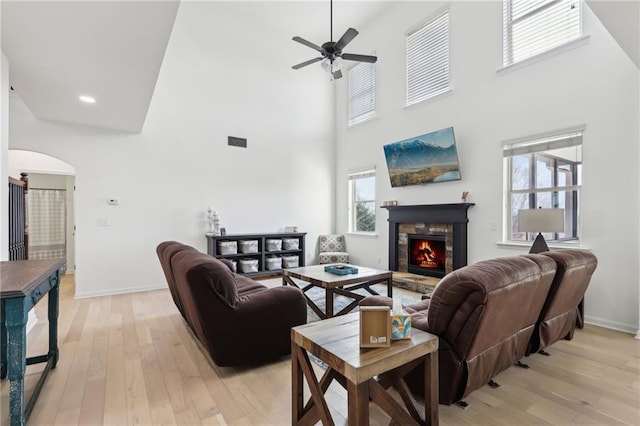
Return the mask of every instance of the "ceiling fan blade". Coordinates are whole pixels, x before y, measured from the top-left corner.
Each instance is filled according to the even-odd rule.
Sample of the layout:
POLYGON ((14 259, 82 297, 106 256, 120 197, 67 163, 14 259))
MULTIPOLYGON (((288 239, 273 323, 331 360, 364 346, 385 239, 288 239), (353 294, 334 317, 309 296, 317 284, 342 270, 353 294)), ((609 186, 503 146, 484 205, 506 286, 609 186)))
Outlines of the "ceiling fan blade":
POLYGON ((294 69, 299 69, 303 67, 322 60, 325 59, 321 57, 317 57, 312 59, 311 59, 293 66, 291 67, 294 69))
POLYGON ((336 43, 335 46, 335 50, 340 51, 359 34, 358 31, 353 28, 349 28, 343 35, 336 43))
POLYGON ((334 79, 338 79, 342 78, 342 75, 341 70, 336 70, 336 71, 332 73, 334 79))
POLYGON ((376 56, 364 55, 354 54, 344 53, 340 56, 345 60, 358 61, 363 62, 374 63, 378 60, 376 56))
POLYGON ((295 35, 292 39, 292 40, 298 42, 315 50, 322 53, 323 52, 322 48, 313 43, 306 40, 300 37, 296 36, 295 35))

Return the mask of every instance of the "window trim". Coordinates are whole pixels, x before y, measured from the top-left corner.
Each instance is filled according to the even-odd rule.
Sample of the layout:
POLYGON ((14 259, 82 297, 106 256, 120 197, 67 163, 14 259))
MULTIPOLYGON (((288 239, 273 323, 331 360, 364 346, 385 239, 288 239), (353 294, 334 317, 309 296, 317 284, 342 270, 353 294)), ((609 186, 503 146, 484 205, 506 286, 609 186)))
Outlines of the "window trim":
POLYGON ((503 66, 495 72, 500 76, 527 67, 531 65, 562 54, 571 50, 581 47, 590 43, 590 35, 583 35, 583 36, 565 43, 543 52, 509 65, 503 66))
POLYGON ((348 194, 347 212, 348 218, 348 234, 361 235, 377 235, 377 216, 375 208, 376 198, 376 192, 374 187, 374 200, 361 200, 360 203, 374 203, 374 231, 356 231, 356 205, 358 202, 354 200, 355 183, 358 179, 362 179, 372 177, 375 179, 377 185, 376 167, 373 166, 347 172, 348 194))

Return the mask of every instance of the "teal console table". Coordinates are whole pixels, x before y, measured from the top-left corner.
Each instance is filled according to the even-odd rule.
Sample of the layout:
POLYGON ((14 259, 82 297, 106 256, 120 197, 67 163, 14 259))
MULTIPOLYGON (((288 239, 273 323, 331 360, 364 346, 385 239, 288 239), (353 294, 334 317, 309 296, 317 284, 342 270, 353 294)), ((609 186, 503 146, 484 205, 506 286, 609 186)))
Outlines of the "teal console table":
POLYGON ((56 367, 59 355, 57 340, 57 326, 59 298, 60 270, 65 262, 61 259, 54 260, 0 261, 0 378, 9 380, 10 425, 25 425, 50 370, 56 367), (48 354, 26 358, 26 329, 29 311, 48 293, 49 349, 48 354), (25 405, 25 392, 24 383, 26 366, 38 363, 47 363, 28 402, 25 405))

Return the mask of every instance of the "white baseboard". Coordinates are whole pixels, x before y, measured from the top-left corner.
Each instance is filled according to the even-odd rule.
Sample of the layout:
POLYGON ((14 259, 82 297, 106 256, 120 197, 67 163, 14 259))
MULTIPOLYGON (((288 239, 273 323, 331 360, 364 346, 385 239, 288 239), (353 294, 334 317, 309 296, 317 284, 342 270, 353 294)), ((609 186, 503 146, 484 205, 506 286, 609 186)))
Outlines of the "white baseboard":
POLYGON ((614 321, 611 321, 600 318, 592 317, 587 315, 585 318, 585 323, 594 325, 615 330, 625 332, 631 334, 636 334, 636 338, 640 338, 640 330, 635 326, 614 321))
POLYGON ((122 294, 141 292, 166 289, 168 284, 165 283, 161 284, 153 285, 137 287, 132 287, 116 289, 112 289, 100 291, 86 292, 76 292, 75 299, 79 299, 113 295, 122 294))

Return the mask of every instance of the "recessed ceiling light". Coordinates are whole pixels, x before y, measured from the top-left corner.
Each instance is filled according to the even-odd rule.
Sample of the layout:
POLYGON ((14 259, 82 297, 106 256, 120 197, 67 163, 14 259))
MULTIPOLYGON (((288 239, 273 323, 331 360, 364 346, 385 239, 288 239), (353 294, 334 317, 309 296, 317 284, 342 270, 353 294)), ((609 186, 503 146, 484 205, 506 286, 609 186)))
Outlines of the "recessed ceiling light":
POLYGON ((79 97, 80 101, 85 102, 83 103, 88 103, 92 104, 96 102, 96 99, 90 96, 82 95, 80 96, 79 97))

